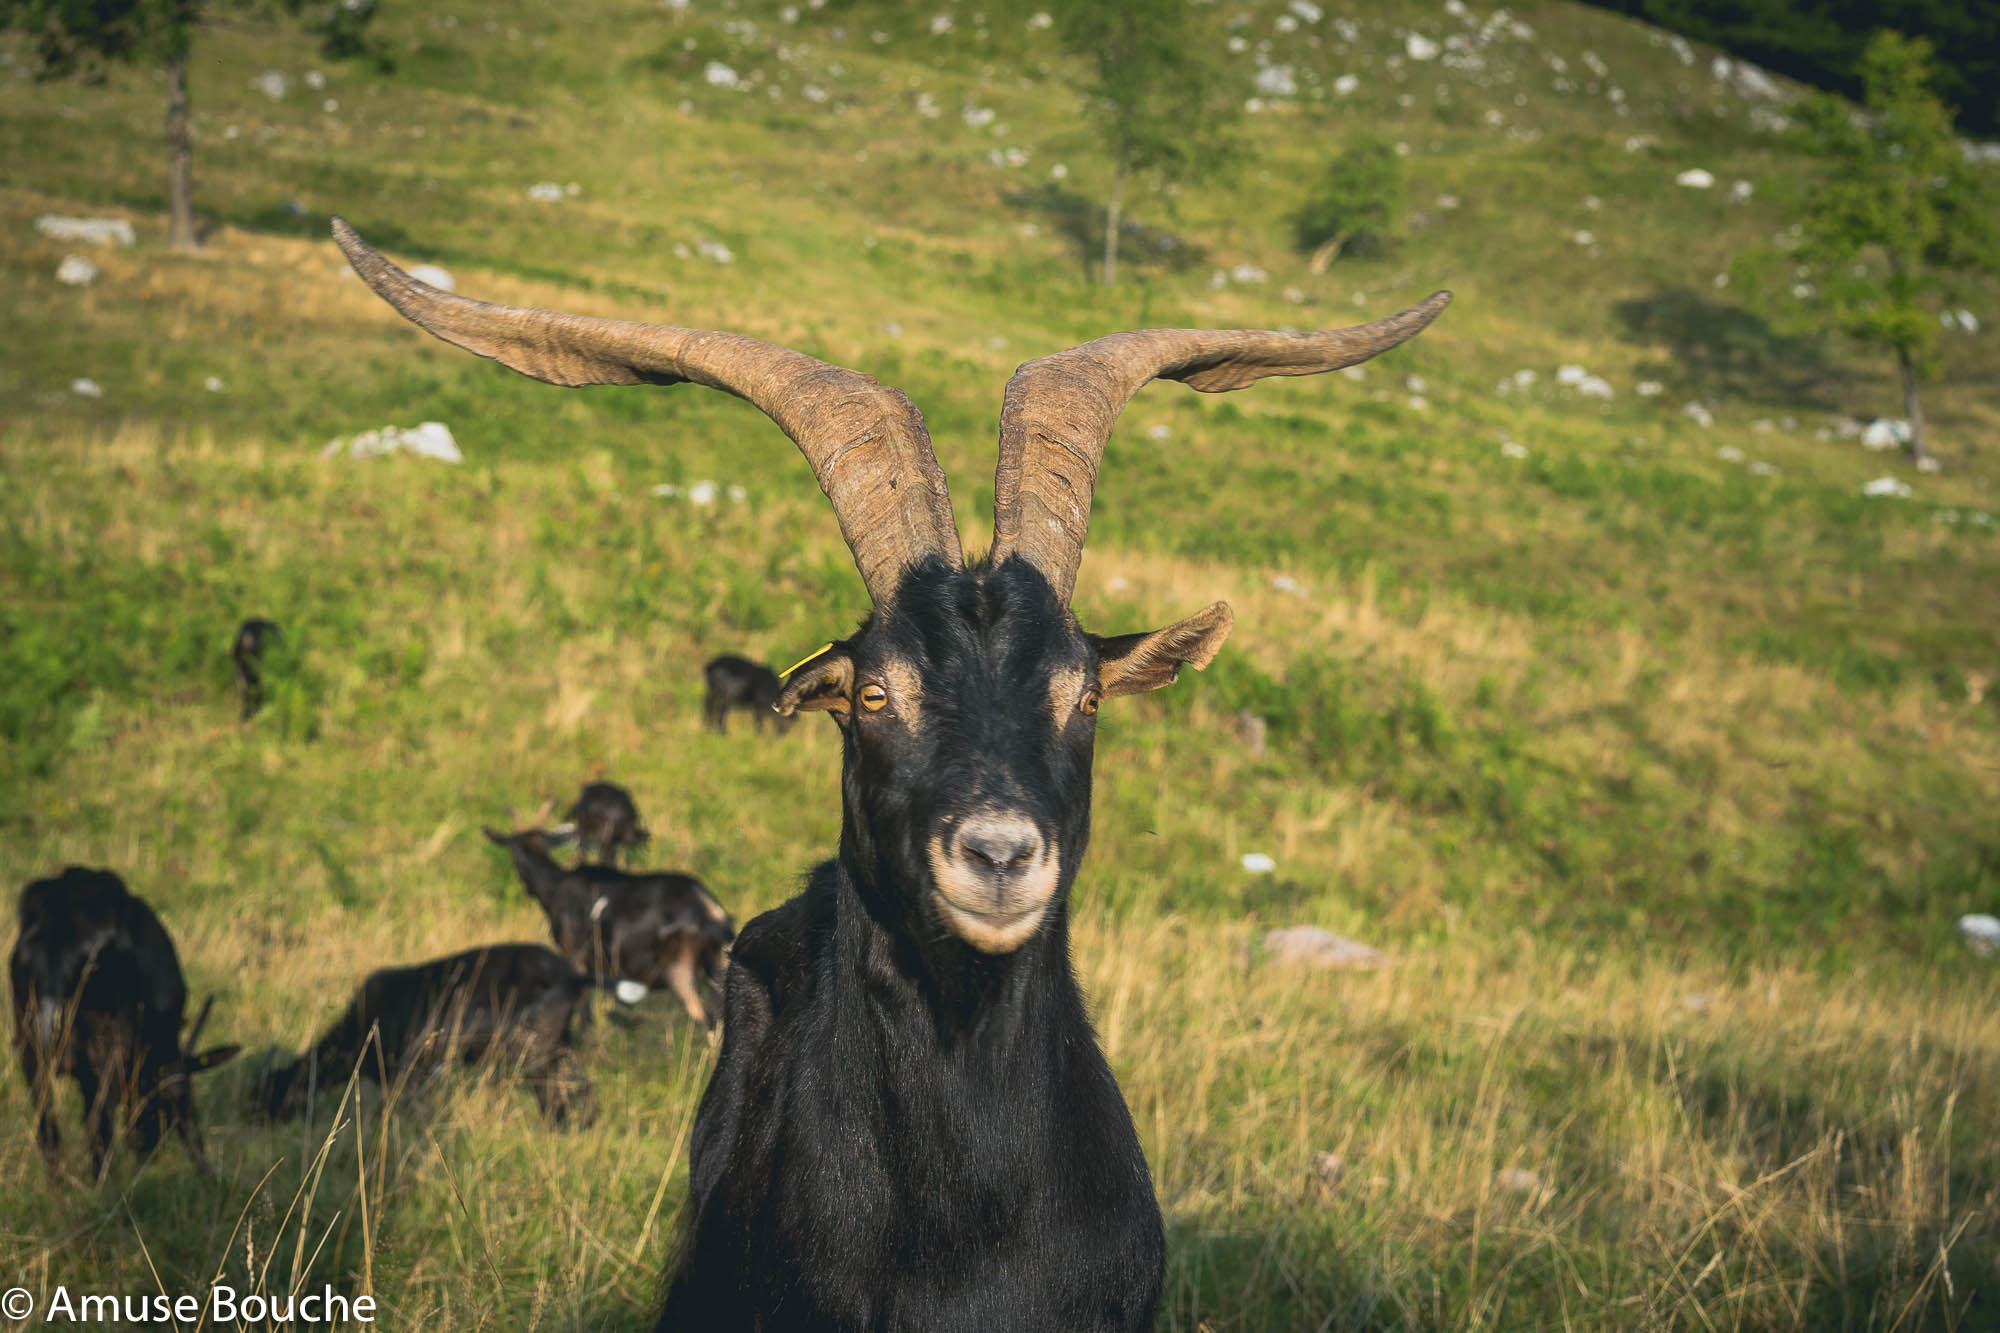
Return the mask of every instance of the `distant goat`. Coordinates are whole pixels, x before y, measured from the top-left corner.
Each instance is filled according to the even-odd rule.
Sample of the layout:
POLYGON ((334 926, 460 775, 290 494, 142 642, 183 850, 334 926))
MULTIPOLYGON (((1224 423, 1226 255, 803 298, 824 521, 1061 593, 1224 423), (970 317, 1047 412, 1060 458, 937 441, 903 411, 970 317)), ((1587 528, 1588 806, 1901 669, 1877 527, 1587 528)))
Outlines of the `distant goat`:
POLYGON ((247 722, 260 708, 265 700, 260 670, 262 659, 268 645, 283 637, 280 628, 275 622, 262 618, 252 618, 243 622, 233 639, 231 649, 242 705, 241 718, 247 722))
POLYGON ((550 834, 536 828, 505 835, 488 828, 485 836, 507 851, 524 886, 545 911, 557 948, 573 965, 610 987, 623 1003, 634 1003, 650 989, 671 988, 693 1020, 709 1029, 715 1024, 701 996, 700 981, 720 986, 723 951, 735 939, 732 919, 698 879, 679 873, 632 874, 603 866, 562 867, 549 854, 550 834))
POLYGON ((271 1119, 310 1110, 315 1096, 341 1087, 354 1072, 386 1089, 401 1079, 418 1080, 453 1061, 470 1064, 493 1058, 515 1059, 546 1120, 553 1126, 587 1126, 596 1118, 595 1089, 574 1056, 575 1029, 587 1024, 589 979, 552 951, 540 945, 512 944, 478 948, 416 965, 371 972, 354 993, 344 1013, 304 1055, 287 1065, 260 1069, 253 1094, 256 1109, 271 1119))
MULTIPOLYGON (((1234 619, 1223 602, 1155 632, 1088 634, 1071 607, 1101 461, 1118 412, 1151 379, 1176 379, 1208 393, 1245 388, 1264 376, 1319 374, 1362 362, 1417 334, 1445 308, 1448 293, 1362 327, 1311 332, 1162 329, 1120 332, 1021 365, 1003 394, 991 554, 966 558, 945 479, 921 416, 906 396, 866 375, 740 335, 482 304, 411 280, 336 219, 333 232, 357 273, 398 311, 441 339, 559 385, 696 383, 731 392, 763 410, 800 448, 827 494, 873 605, 861 627, 788 675, 778 710, 828 710, 841 728, 843 821, 836 857, 813 870, 804 893, 749 923, 731 955, 722 1048, 691 1132, 689 1206, 659 1325, 662 1329, 1135 1330, 1151 1327, 1165 1276, 1163 1223, 1133 1121, 1093 1033, 1070 958, 1068 899, 1089 842, 1096 715, 1103 700, 1160 688, 1214 659, 1234 619)), ((1237 480, 1233 459, 1203 475, 1218 488, 1237 480)))
POLYGON ((19 935, 9 961, 16 1048, 34 1111, 37 1143, 52 1172, 59 1162, 60 1136, 53 1119, 53 1082, 58 1076, 72 1076, 81 1092, 94 1176, 102 1176, 117 1120, 123 1119, 141 1156, 152 1153, 168 1128, 177 1130, 197 1170, 209 1172, 194 1111, 191 1077, 234 1058, 241 1047, 229 1045, 192 1053, 210 1009, 207 1002, 183 1040, 186 990, 175 947, 157 915, 112 872, 71 866, 54 878, 30 882, 19 897, 19 935))
POLYGON ((608 865, 616 865, 621 849, 636 847, 650 840, 650 831, 643 823, 631 796, 624 788, 608 782, 593 782, 585 786, 565 817, 585 859, 608 865))
POLYGON ((723 655, 713 659, 704 668, 706 687, 704 715, 708 725, 725 734, 727 713, 732 709, 744 709, 751 713, 757 731, 761 733, 768 718, 780 735, 788 730, 793 720, 789 715, 780 715, 774 711, 782 689, 780 677, 768 667, 735 655, 723 655))

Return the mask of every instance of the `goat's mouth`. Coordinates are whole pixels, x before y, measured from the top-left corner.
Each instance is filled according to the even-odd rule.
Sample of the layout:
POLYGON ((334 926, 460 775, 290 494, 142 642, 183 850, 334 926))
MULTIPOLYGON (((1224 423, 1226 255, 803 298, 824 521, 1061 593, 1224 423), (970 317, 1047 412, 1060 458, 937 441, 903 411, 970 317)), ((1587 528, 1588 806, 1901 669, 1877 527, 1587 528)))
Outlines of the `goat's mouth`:
POLYGON ((1043 838, 1034 823, 1019 813, 980 813, 933 837, 927 852, 935 888, 934 902, 941 924, 974 948, 991 955, 1016 951, 1036 934, 1057 889, 1059 865, 1055 845, 1043 838))

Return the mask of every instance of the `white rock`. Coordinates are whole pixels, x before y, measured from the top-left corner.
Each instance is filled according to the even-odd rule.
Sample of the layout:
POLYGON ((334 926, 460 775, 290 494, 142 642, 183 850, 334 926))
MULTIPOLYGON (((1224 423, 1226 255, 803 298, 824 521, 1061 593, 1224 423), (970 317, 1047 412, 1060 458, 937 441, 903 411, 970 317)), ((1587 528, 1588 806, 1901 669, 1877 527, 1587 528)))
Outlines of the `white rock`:
POLYGON ((1968 914, 1960 917, 1957 922, 1957 928, 1974 952, 1982 957, 1991 955, 2000 948, 2000 919, 1990 914, 1968 914))
POLYGON ((406 270, 410 277, 446 292, 455 291, 455 280, 450 272, 439 266, 430 264, 417 264, 406 270))
POLYGON ((289 92, 289 79, 281 72, 274 70, 267 70, 252 78, 249 84, 255 89, 262 92, 271 100, 282 100, 289 92))
POLYGON ((1580 396, 1604 400, 1608 400, 1614 397, 1614 390, 1608 382, 1600 377, 1592 375, 1586 377, 1575 385, 1580 396))
POLYGON ((1272 930, 1266 933, 1262 942, 1265 950, 1281 960, 1303 963, 1322 968, 1372 968, 1387 962, 1387 955, 1376 949, 1319 927, 1306 925, 1272 930))
POLYGON ((1271 97, 1294 97, 1297 92, 1297 82, 1291 66, 1268 66, 1258 71, 1254 81, 1259 93, 1271 97))
POLYGON ((669 498, 678 496, 680 492, 678 485, 670 483, 659 483, 650 488, 650 492, 654 497, 669 498))
POLYGON ((93 283, 100 274, 97 266, 84 257, 76 255, 68 255, 60 263, 55 275, 57 281, 62 284, 76 286, 87 286, 93 283))
POLYGON ((723 62, 711 60, 704 65, 704 81, 711 86, 734 89, 741 86, 741 80, 736 70, 723 62))
POLYGON ((1912 493, 1910 486, 1899 479, 1886 476, 1867 483, 1863 488, 1863 494, 1872 497, 1895 498, 1909 498, 1912 493))
MULTIPOLYGON (((1304 596, 1304 589, 1294 577, 1284 574, 1273 575, 1270 581, 1271 586, 1276 590, 1299 596, 1304 596)), ((1246 858, 1246 868, 1248 868, 1248 858, 1246 858)), ((1271 868, 1276 867, 1273 861, 1271 868)))
POLYGON ((1156 441, 1163 441, 1168 439, 1171 433, 1170 428, 1163 424, 1156 424, 1148 429, 1147 433, 1148 437, 1156 441))
POLYGON ((729 500, 734 503, 744 503, 747 499, 747 491, 745 487, 739 484, 730 484, 725 492, 729 500))
POLYGON ((1578 230, 1572 237, 1575 244, 1582 247, 1588 247, 1595 244, 1594 234, 1588 230, 1578 230))
POLYGON ((1027 21, 1027 26, 1032 30, 1044 30, 1050 28, 1053 22, 1052 16, 1047 11, 1036 11, 1027 21))
POLYGON ((614 995, 620 1003, 630 1006, 638 1004, 649 992, 649 988, 643 984, 629 979, 619 979, 614 988, 614 995))
POLYGON ((1412 374, 1406 377, 1406 388, 1413 393, 1422 393, 1427 392, 1427 382, 1420 376, 1412 374))
POLYGON ((1497 1172, 1494 1178, 1496 1185, 1508 1191, 1527 1194, 1538 1193, 1544 1188, 1544 1181, 1539 1174, 1526 1168, 1510 1167, 1497 1172))
POLYGON ((72 393, 76 396, 93 399, 100 399, 103 395, 103 388, 90 378, 77 378, 72 381, 70 387, 72 393))
POLYGON ((1276 862, 1270 855, 1260 852, 1243 853, 1241 861, 1243 869, 1252 873, 1270 873, 1276 869, 1276 862))
POLYGON ((204 389, 211 393, 219 393, 224 391, 225 386, 223 381, 215 375, 210 375, 204 378, 204 389))
POLYGON ((1556 376, 1558 383, 1573 386, 1579 383, 1588 376, 1588 371, 1581 365, 1567 364, 1559 367, 1556 376))
POLYGON ((1359 81, 1357 76, 1350 74, 1345 74, 1336 78, 1332 85, 1333 90, 1337 95, 1344 96, 1350 95, 1358 89, 1359 81))
POLYGON ((1927 455, 1916 460, 1915 466, 1919 472, 1930 474, 1939 472, 1942 468, 1939 460, 1933 456, 1927 455))
POLYGON ((114 218, 87 218, 58 215, 43 215, 37 218, 35 225, 37 232, 50 238, 102 245, 134 245, 136 237, 130 221, 114 218))
POLYGON ((1908 422, 1900 419, 1877 419, 1869 424, 1861 433, 1861 442, 1864 448, 1874 451, 1882 451, 1900 448, 1910 443, 1911 434, 1908 422))
POLYGON ((702 256, 720 264, 732 264, 734 260, 733 252, 720 242, 706 238, 697 241, 696 251, 702 256))
POLYGON ((400 451, 451 463, 463 462, 463 456, 449 428, 440 422, 425 422, 414 428, 385 427, 363 432, 349 439, 333 439, 322 451, 322 457, 346 456, 352 459, 372 458, 400 451))
POLYGON ((1504 457, 1516 460, 1525 459, 1530 452, 1522 445, 1510 439, 1501 441, 1500 449, 1504 457))
POLYGON ((954 20, 950 14, 937 14, 930 19, 929 30, 932 35, 943 35, 953 30, 954 20))
POLYGON ((1407 400, 1408 406, 1414 411, 1427 411, 1429 407, 1427 399, 1420 395, 1410 395, 1407 400))
POLYGON ((561 185, 553 182, 541 182, 528 187, 527 194, 529 198, 544 202, 560 202, 564 197, 561 185))
POLYGON ((302 75, 302 82, 310 89, 314 91, 322 91, 326 85, 326 80, 323 74, 317 70, 311 70, 302 75))
POLYGON ((1724 445, 1716 450, 1717 457, 1727 462, 1740 463, 1745 462, 1745 456, 1741 450, 1733 446, 1724 445))
POLYGON ((1638 382, 1635 386, 1634 392, 1642 397, 1655 397, 1660 395, 1663 391, 1664 386, 1659 382, 1647 380, 1638 382))
POLYGON ((1759 460, 1750 462, 1747 470, 1754 475, 1767 478, 1776 476, 1779 472, 1772 464, 1759 460))
POLYGON ((1686 188, 1703 189, 1710 189, 1715 183, 1713 175, 1704 169, 1694 168, 1681 172, 1676 178, 1676 184, 1686 188))
POLYGON ((1051 178, 1058 181, 1066 179, 1068 173, 1068 169, 1065 163, 1058 162, 1052 165, 1050 171, 1051 178))
POLYGON ((1714 420, 1711 411, 1697 401, 1688 403, 1683 410, 1685 415, 1698 425, 1704 427, 1712 426, 1714 420))
POLYGON ((1269 276, 1265 271, 1254 265, 1245 263, 1235 266, 1230 272, 1231 281, 1241 284, 1256 284, 1265 282, 1269 276))
POLYGON ((997 113, 991 108, 968 104, 962 109, 962 119, 969 128, 983 128, 995 122, 997 113))
POLYGON ((1321 6, 1309 0, 1289 0, 1287 8, 1296 17, 1306 23, 1315 24, 1321 21, 1323 14, 1321 6))
POLYGON ((1439 44, 1417 33, 1411 33, 1406 36, 1405 52, 1410 60, 1423 62, 1434 60, 1440 53, 1439 44))
POLYGON ((1343 368, 1340 373, 1346 378, 1356 382, 1360 382, 1366 379, 1367 373, 1365 367, 1357 365, 1343 368))
POLYGON ((1732 184, 1728 193, 1729 201, 1739 203, 1746 202, 1752 198, 1754 192, 1754 188, 1750 181, 1739 179, 1732 184))
POLYGON ((719 489, 718 484, 712 480, 700 480, 692 484, 688 489, 687 496, 692 503, 709 506, 715 502, 719 489))
POLYGON ((1539 377, 1534 369, 1523 368, 1513 373, 1512 380, 1516 387, 1525 389, 1533 385, 1539 377))

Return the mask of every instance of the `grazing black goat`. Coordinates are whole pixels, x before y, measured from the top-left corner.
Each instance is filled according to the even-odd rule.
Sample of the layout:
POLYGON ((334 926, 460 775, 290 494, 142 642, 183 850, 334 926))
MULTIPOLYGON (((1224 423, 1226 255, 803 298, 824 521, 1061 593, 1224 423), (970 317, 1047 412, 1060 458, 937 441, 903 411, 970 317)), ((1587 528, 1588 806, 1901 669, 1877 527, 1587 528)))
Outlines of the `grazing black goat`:
POLYGON ((557 385, 700 383, 736 394, 767 413, 802 449, 829 498, 874 606, 858 631, 790 673, 778 711, 829 710, 841 728, 843 824, 837 858, 813 871, 803 894, 745 927, 727 974, 723 1046, 693 1128, 688 1219, 659 1323, 663 1329, 1142 1329, 1151 1325, 1164 1277, 1162 1222, 1133 1122, 1091 1030, 1069 957, 1067 898, 1088 842, 1095 719, 1104 698, 1158 688, 1213 659, 1233 620, 1223 603, 1158 632, 1106 637, 1085 633, 1070 607, 1099 466, 1117 412, 1151 378, 1179 379, 1205 392, 1244 388, 1262 376, 1315 374, 1359 362, 1416 334, 1445 306, 1447 293, 1371 326, 1315 333, 1161 330, 1120 333, 1021 366, 1004 395, 991 557, 965 562, 945 482, 920 416, 904 395, 864 375, 746 337, 486 305, 412 281, 335 219, 334 234, 359 274, 400 312, 440 338, 557 385))
POLYGON ((780 677, 768 667, 735 655, 723 655, 712 659, 704 668, 706 691, 703 717, 719 733, 726 733, 728 711, 743 708, 751 713, 756 730, 761 733, 768 717, 781 735, 791 727, 793 717, 774 712, 782 689, 780 677))
POLYGON ((420 964, 374 971, 355 991, 344 1013, 301 1058, 274 1069, 268 1057, 253 1090, 254 1109, 273 1119, 311 1109, 315 1096, 340 1089, 354 1072, 386 1089, 399 1079, 418 1080, 453 1061, 467 1064, 501 1058, 514 1060, 550 1125, 586 1127, 596 1119, 595 1089, 574 1056, 574 1028, 588 1023, 590 980, 554 952, 540 945, 509 944, 477 948, 420 964))
POLYGON ((231 648, 241 701, 241 718, 247 722, 260 709, 264 701, 263 683, 259 668, 268 645, 282 638, 280 627, 274 622, 262 617, 245 620, 235 634, 231 648))
POLYGON ((565 817, 566 824, 571 827, 583 858, 607 865, 616 864, 622 849, 636 847, 650 840, 650 830, 645 826, 629 793, 622 787, 606 782, 593 782, 585 786, 565 817))
POLYGON ((724 951, 736 936, 732 920, 698 878, 673 872, 634 874, 588 864, 566 869, 549 856, 549 834, 531 828, 507 836, 488 828, 485 836, 507 851, 524 886, 545 912, 558 950, 576 967, 611 989, 624 1004, 636 1003, 649 989, 670 988, 695 1022, 712 1029, 715 1022, 701 996, 700 981, 720 986, 724 951))
POLYGON ((116 1121, 123 1119, 141 1156, 152 1153, 167 1130, 177 1130, 197 1170, 209 1171, 194 1110, 191 1078, 236 1056, 241 1048, 231 1044, 193 1053, 210 1007, 206 1003, 183 1040, 187 990, 171 938, 155 913, 112 872, 71 866, 54 878, 33 881, 19 895, 19 934, 9 962, 16 1049, 34 1110, 37 1143, 52 1173, 59 1163, 60 1136, 53 1119, 54 1079, 71 1075, 81 1092, 94 1176, 103 1175, 116 1121))

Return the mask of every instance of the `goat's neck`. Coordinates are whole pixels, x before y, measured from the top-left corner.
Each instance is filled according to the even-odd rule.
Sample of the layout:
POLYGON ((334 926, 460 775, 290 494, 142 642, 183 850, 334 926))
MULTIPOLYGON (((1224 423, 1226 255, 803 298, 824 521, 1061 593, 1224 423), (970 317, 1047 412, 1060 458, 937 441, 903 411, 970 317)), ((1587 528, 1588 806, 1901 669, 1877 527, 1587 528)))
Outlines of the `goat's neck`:
POLYGON ((513 843, 509 848, 510 856, 526 889, 553 919, 567 909, 587 908, 587 903, 569 901, 587 896, 578 882, 544 852, 513 843))

